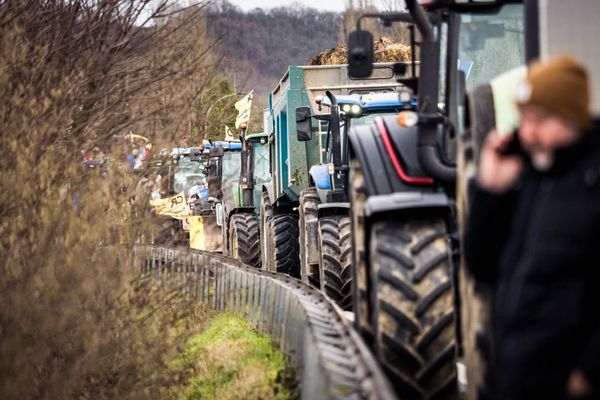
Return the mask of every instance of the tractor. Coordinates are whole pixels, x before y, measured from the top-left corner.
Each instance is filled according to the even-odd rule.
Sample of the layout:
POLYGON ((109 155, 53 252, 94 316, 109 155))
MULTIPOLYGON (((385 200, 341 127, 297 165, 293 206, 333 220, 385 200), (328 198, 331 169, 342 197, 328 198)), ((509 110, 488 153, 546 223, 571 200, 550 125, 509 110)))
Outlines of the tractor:
MULTIPOLYGON (((562 51, 574 52, 597 71, 597 54, 584 28, 597 25, 590 19, 600 14, 599 2, 583 0, 567 4, 542 0, 508 1, 456 1, 452 0, 419 2, 406 0, 408 12, 374 15, 386 25, 394 21, 414 22, 419 32, 420 71, 416 87, 417 111, 377 119, 373 125, 356 127, 350 131, 350 183, 353 243, 355 325, 388 373, 400 398, 440 398, 457 396, 457 382, 466 388, 468 398, 477 398, 485 392, 483 376, 488 355, 487 289, 473 283, 461 260, 460 239, 468 213, 468 187, 475 171, 480 147, 485 136, 494 126, 509 135, 518 125, 516 110, 511 100, 513 89, 524 76, 526 62, 562 51)), ((349 38, 349 62, 352 77, 361 78, 371 75, 372 39, 369 32, 361 30, 359 17, 356 30, 349 38)), ((600 93, 596 79, 595 93, 600 93)))
POLYGON ((245 130, 241 137, 242 143, 240 158, 225 162, 237 163, 237 167, 231 166, 231 170, 238 169, 237 181, 230 179, 227 185, 223 185, 223 196, 219 212, 222 216, 223 252, 253 267, 260 268, 260 244, 258 222, 258 211, 256 206, 260 203, 262 186, 270 181, 269 166, 269 152, 267 135, 263 133, 245 134, 245 130))

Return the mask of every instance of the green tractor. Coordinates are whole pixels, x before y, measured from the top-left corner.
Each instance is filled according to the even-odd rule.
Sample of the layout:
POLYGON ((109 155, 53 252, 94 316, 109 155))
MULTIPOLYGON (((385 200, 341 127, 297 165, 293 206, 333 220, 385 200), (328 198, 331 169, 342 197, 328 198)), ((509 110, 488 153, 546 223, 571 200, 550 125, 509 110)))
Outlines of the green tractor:
POLYGON ((270 181, 269 166, 269 155, 268 138, 265 133, 255 133, 242 136, 240 156, 230 160, 223 160, 225 170, 238 172, 234 179, 228 178, 228 183, 223 185, 223 197, 218 212, 222 217, 223 253, 240 260, 249 266, 260 268, 260 245, 258 221, 258 211, 256 205, 260 204, 262 187, 270 181))

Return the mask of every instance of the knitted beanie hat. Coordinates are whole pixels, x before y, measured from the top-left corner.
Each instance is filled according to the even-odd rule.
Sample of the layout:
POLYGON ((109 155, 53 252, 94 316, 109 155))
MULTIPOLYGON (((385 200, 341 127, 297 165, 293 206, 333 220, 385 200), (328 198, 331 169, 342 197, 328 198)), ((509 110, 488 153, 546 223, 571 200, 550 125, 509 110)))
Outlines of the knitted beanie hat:
POLYGON ((586 68, 580 61, 569 55, 559 55, 544 63, 538 61, 533 63, 529 66, 527 78, 517 89, 515 99, 519 105, 537 105, 552 114, 560 116, 576 125, 580 129, 584 129, 590 126, 592 120, 590 108, 590 92, 588 74, 586 68))

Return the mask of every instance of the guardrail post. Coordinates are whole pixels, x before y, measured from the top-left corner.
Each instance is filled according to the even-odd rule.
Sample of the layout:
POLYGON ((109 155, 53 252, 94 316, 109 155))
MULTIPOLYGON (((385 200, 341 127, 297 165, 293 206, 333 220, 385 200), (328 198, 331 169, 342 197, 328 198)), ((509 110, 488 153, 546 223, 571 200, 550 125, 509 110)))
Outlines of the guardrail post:
POLYGON ((259 309, 260 313, 259 320, 259 332, 264 333, 266 332, 265 325, 266 316, 267 310, 267 286, 266 282, 267 278, 265 276, 261 276, 260 287, 259 309))
POLYGON ((257 307, 258 303, 258 299, 260 294, 260 287, 259 282, 261 277, 257 275, 252 275, 252 292, 251 290, 252 296, 251 303, 249 303, 249 311, 251 318, 252 325, 255 330, 258 330, 258 311, 257 307))
POLYGON ((239 311, 241 315, 247 318, 246 308, 247 286, 247 280, 248 274, 244 271, 240 271, 240 306, 239 311))

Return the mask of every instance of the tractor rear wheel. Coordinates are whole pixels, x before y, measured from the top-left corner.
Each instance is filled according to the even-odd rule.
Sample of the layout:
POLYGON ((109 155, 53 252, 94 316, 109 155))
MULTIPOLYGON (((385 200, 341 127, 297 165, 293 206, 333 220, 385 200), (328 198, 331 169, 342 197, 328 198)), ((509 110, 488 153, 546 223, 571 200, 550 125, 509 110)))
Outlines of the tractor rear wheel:
POLYGON ((301 280, 315 287, 320 288, 319 277, 320 277, 318 260, 309 260, 309 248, 315 248, 314 254, 318 253, 318 225, 318 207, 320 200, 316 188, 310 187, 303 190, 300 195, 299 204, 299 220, 300 262, 301 280))
POLYGON ((449 250, 446 225, 442 219, 423 219, 406 221, 376 222, 371 229, 370 251, 371 279, 372 324, 375 329, 375 352, 394 385, 400 398, 421 399, 453 398, 457 396, 454 317, 449 250))
POLYGON ((364 207, 367 199, 367 192, 363 173, 358 159, 352 158, 350 165, 350 184, 352 231, 353 262, 352 297, 355 327, 368 344, 371 345, 373 340, 373 330, 370 319, 371 312, 368 295, 370 278, 367 266, 367 255, 365 219, 364 207))
POLYGON ((269 221, 267 229, 267 239, 270 243, 269 247, 270 251, 266 256, 268 260, 269 270, 290 275, 300 279, 300 265, 299 252, 298 229, 298 216, 295 214, 287 213, 274 215, 269 221))
POLYGON ((230 255, 234 258, 239 260, 249 266, 259 268, 260 266, 260 245, 258 221, 255 215, 250 213, 234 214, 230 219, 229 224, 229 235, 230 255))
POLYGON ((320 254, 321 278, 320 276, 321 289, 324 293, 338 304, 343 310, 350 311, 352 307, 352 263, 351 220, 349 216, 337 216, 331 216, 323 217, 318 220, 318 231, 320 254))
POLYGON ((260 251, 261 269, 272 270, 270 263, 269 265, 270 258, 269 256, 272 252, 272 240, 269 235, 269 223, 273 216, 273 209, 267 192, 262 192, 260 202, 260 224, 259 228, 260 244, 260 251))

